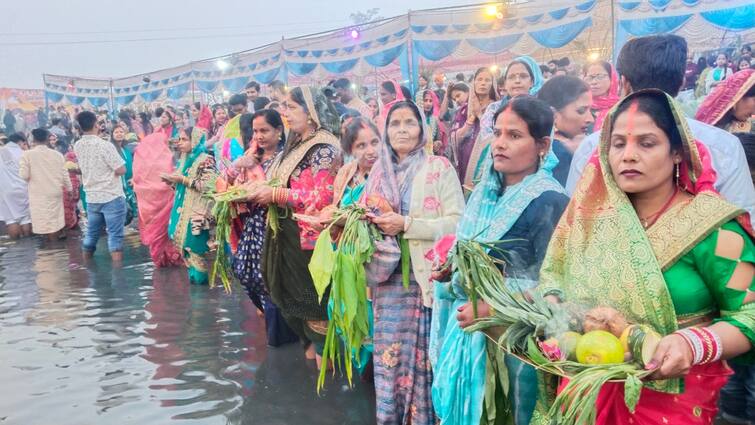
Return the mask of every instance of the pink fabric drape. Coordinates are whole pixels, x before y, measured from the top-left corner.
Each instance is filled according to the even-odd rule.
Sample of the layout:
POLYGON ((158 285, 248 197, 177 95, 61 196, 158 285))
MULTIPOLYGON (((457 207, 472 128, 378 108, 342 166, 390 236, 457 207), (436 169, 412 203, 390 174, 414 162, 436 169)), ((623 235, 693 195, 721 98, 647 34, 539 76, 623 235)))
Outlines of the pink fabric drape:
POLYGON ((162 133, 155 133, 145 137, 138 145, 134 153, 133 170, 133 185, 138 204, 139 228, 142 243, 149 247, 151 257, 157 267, 165 267, 184 264, 182 257, 168 236, 168 223, 170 218, 174 194, 173 189, 161 180, 160 174, 173 172, 173 156, 167 144, 167 137, 162 133))

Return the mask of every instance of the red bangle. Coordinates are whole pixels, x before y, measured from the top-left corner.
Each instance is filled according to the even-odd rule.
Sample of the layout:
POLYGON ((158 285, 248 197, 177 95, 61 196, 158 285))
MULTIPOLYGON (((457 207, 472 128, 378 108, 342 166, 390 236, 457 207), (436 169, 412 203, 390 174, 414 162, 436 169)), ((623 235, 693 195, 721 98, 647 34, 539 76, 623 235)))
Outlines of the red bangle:
POLYGON ((703 347, 703 354, 702 359, 699 364, 707 364, 716 360, 716 356, 720 358, 720 349, 719 344, 716 340, 715 336, 707 329, 693 327, 689 329, 701 340, 703 347))
POLYGON ((721 341, 717 334, 708 328, 700 328, 700 331, 706 334, 711 341, 713 350, 711 354, 711 357, 708 363, 717 361, 721 358, 723 353, 723 349, 721 341))

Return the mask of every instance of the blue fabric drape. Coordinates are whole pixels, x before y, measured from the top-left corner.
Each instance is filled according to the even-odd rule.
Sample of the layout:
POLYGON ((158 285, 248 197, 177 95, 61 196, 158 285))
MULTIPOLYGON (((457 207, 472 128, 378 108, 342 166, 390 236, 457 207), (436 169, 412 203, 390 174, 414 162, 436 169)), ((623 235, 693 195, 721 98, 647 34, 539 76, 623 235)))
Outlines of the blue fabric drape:
POLYGON ((684 15, 674 16, 628 20, 619 20, 619 27, 623 29, 630 34, 636 36, 642 36, 659 34, 664 33, 672 33, 676 31, 692 17, 691 13, 684 15))
POLYGON ((305 50, 301 50, 296 52, 299 57, 302 58, 306 57, 308 55, 309 51, 305 50))
POLYGON ((531 32, 528 34, 536 41, 543 46, 550 48, 560 48, 572 41, 584 30, 592 25, 592 19, 588 17, 588 18, 548 29, 531 32))
POLYGON ((263 84, 268 84, 274 80, 278 74, 281 68, 274 68, 269 70, 262 72, 254 74, 254 79, 259 82, 263 84))
POLYGON ((671 2, 671 0, 648 0, 648 2, 654 10, 659 11, 664 10, 671 2))
POLYGON ((319 58, 322 56, 323 52, 323 50, 313 50, 310 52, 313 57, 319 58))
POLYGON ((338 74, 346 72, 352 69, 357 63, 359 59, 350 59, 346 60, 337 61, 329 62, 325 62, 321 63, 324 69, 333 74, 338 74))
POLYGON ((732 8, 708 11, 700 14, 705 20, 723 29, 734 31, 739 31, 755 27, 755 2, 749 4, 732 8))
POLYGON ((377 38, 376 41, 381 44, 385 44, 386 43, 390 40, 390 36, 388 35, 389 36, 385 36, 377 38))
POLYGON ((524 17, 524 20, 528 23, 532 24, 536 23, 541 20, 544 15, 542 14, 538 14, 536 15, 528 16, 524 17))
POLYGON ((151 102, 155 100, 161 95, 163 91, 162 89, 158 89, 150 92, 141 93, 140 96, 147 102, 151 102))
POLYGON ((590 10, 595 4, 597 0, 590 0, 588 1, 575 6, 576 9, 582 12, 585 12, 590 10))
POLYGON ((414 50, 420 55, 426 59, 433 61, 438 61, 452 54, 459 46, 460 40, 417 40, 413 42, 414 50))
POLYGON ((287 69, 293 74, 298 76, 302 76, 306 75, 310 73, 317 67, 317 63, 304 63, 290 62, 286 62, 287 69))
POLYGON ((81 96, 66 95, 67 100, 72 104, 77 105, 79 105, 83 103, 86 99, 85 97, 81 96))
POLYGON ((196 85, 199 90, 205 93, 211 93, 216 89, 219 84, 219 81, 196 81, 196 85))
POLYGON ((372 42, 370 41, 366 42, 364 42, 359 45, 361 49, 368 49, 372 46, 372 42))
POLYGON ((455 31, 460 32, 466 32, 469 28, 469 24, 454 24, 453 27, 455 31))
POLYGON ((481 52, 489 54, 498 54, 508 49, 517 42, 521 38, 522 34, 512 34, 498 37, 475 39, 467 39, 467 42, 481 52))
POLYGON ((173 100, 177 100, 182 98, 190 89, 190 81, 185 83, 181 84, 167 89, 166 93, 167 97, 173 100))
POLYGON ((56 103, 61 102, 63 99, 64 95, 60 93, 50 92, 51 91, 46 91, 45 93, 47 98, 49 102, 56 103))
POLYGON ((104 105, 108 102, 108 98, 106 97, 89 97, 87 99, 92 106, 96 107, 100 107, 104 105))
POLYGON ((405 48, 405 44, 401 44, 391 48, 380 52, 365 56, 364 59, 369 65, 376 67, 383 67, 393 62, 404 52, 405 48))
POLYGON ((627 1, 625 2, 620 2, 618 3, 620 8, 625 11, 631 11, 635 9, 641 5, 641 1, 627 1))
POLYGON ((418 33, 422 33, 426 30, 427 26, 421 25, 411 25, 411 28, 413 32, 418 33))
POLYGON ((136 96, 137 95, 126 95, 128 96, 123 96, 115 97, 115 101, 117 105, 122 106, 128 105, 129 104, 135 100, 136 96))
POLYGON ((448 27, 448 25, 431 25, 433 32, 440 34, 445 33, 448 27))
POLYGON ((549 14, 554 20, 559 20, 563 18, 568 14, 569 8, 562 8, 564 9, 553 10, 555 11, 550 11, 549 14))
POLYGON ((240 92, 249 81, 249 76, 241 76, 237 77, 223 80, 223 85, 228 91, 233 92, 240 92))

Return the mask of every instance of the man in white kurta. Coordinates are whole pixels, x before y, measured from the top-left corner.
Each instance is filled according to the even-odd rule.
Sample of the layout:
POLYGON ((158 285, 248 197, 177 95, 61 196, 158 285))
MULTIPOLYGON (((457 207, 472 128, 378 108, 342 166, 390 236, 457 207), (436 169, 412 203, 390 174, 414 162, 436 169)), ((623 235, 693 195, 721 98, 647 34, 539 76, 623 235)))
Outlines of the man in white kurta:
POLYGON ((33 143, 31 149, 23 153, 19 167, 19 175, 28 182, 29 201, 32 226, 32 231, 36 234, 49 235, 58 233, 65 225, 65 220, 63 199, 64 193, 73 190, 68 172, 65 168, 65 158, 58 152, 47 145, 51 133, 45 129, 39 128, 33 130, 33 143))
POLYGON ((28 194, 27 189, 27 183, 19 176, 19 162, 26 145, 26 139, 19 132, 9 135, 7 144, 0 148, 0 195, 0 220, 5 223, 9 234, 13 239, 22 236, 29 236, 31 232, 28 194))

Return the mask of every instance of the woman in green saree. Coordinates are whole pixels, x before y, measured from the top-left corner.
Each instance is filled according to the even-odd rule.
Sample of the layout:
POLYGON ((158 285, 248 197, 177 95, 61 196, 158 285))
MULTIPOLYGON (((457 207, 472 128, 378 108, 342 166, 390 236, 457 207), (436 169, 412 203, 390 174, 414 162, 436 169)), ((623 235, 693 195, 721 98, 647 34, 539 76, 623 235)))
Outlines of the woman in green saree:
POLYGON ((210 226, 212 201, 203 195, 213 189, 214 182, 217 177, 213 158, 206 153, 205 142, 208 129, 201 127, 179 130, 177 147, 181 153, 181 160, 176 174, 164 175, 164 181, 175 184, 176 192, 168 229, 168 233, 183 255, 188 268, 190 283, 208 284, 208 269, 206 255, 209 250, 210 226))
POLYGON ((623 383, 609 383, 603 386, 597 401, 597 424, 711 424, 716 416, 718 395, 730 372, 724 360, 748 362, 754 360, 752 344, 755 339, 755 265, 755 247, 749 222, 740 209, 722 199, 713 189, 715 174, 710 165, 710 155, 705 146, 693 140, 678 106, 672 98, 659 90, 642 90, 622 100, 606 120, 598 152, 587 165, 574 196, 555 231, 541 271, 540 291, 563 302, 586 306, 607 306, 622 312, 629 322, 649 325, 664 336, 646 368, 654 371, 644 388, 634 413, 630 413, 624 402, 623 383))

